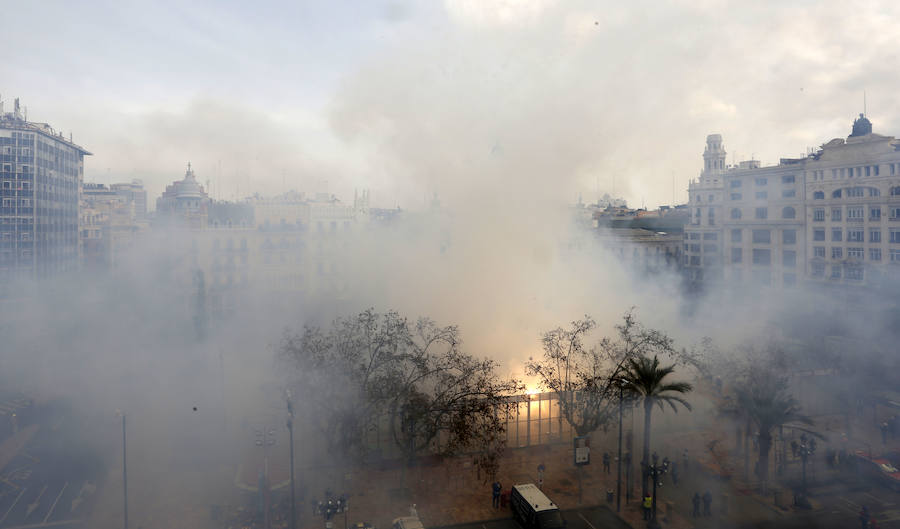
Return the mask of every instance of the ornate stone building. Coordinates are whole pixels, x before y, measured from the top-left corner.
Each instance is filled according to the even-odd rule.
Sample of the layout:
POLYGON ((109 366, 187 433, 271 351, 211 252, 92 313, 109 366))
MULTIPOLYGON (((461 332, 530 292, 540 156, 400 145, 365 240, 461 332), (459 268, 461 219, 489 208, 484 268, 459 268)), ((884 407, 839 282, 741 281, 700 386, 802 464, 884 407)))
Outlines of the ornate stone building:
POLYGON ((861 113, 847 139, 837 138, 822 145, 819 150, 803 158, 782 158, 777 165, 762 167, 755 160, 726 168, 724 162, 725 152, 719 135, 708 136, 704 170, 699 180, 691 181, 689 188, 692 218, 684 233, 684 265, 689 279, 706 282, 720 280, 733 284, 745 282, 788 288, 802 280, 835 284, 877 286, 900 278, 900 140, 872 132, 871 122, 861 113))

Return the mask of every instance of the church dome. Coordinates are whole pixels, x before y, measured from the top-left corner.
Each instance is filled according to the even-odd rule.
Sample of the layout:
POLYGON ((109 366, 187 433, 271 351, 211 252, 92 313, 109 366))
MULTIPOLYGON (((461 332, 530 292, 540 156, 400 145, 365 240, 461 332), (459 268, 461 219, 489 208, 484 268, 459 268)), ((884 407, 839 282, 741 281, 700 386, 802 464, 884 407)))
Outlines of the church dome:
POLYGON ((858 118, 854 120, 850 137, 862 136, 872 133, 872 126, 871 122, 867 119, 863 113, 860 113, 858 118))

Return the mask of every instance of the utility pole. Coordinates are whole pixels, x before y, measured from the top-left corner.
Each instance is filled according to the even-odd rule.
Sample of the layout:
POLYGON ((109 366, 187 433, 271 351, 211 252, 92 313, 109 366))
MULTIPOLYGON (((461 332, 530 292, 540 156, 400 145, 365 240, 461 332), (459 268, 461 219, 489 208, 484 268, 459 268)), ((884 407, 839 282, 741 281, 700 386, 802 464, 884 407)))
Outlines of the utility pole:
POLYGON ((287 426, 289 433, 290 472, 291 506, 291 510, 290 529, 296 529, 296 516, 294 466, 294 453, 293 430, 293 418, 294 416, 290 390, 286 390, 286 399, 288 414, 287 426))
POLYGON ((618 446, 617 469, 617 480, 616 503, 617 513, 620 512, 621 506, 622 465, 622 451, 623 409, 623 394, 624 386, 620 381, 619 386, 619 403, 618 446))
POLYGON ((128 529, 128 505, 127 482, 127 455, 126 432, 126 416, 123 412, 122 417, 122 428, 123 450, 123 486, 124 498, 123 496, 124 504, 124 529, 128 529))

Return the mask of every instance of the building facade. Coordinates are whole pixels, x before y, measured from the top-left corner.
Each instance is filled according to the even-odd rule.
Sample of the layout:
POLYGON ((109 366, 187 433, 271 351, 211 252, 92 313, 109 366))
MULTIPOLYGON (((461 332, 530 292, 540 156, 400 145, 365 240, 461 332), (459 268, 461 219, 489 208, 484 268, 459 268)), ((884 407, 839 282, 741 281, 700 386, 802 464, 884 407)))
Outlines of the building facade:
POLYGON ((79 196, 83 174, 83 156, 92 154, 58 133, 48 124, 28 122, 22 113, 17 98, 13 112, 4 113, 0 102, 0 290, 5 290, 12 280, 49 277, 59 273, 77 270, 79 263, 79 196))
POLYGON ((706 282, 720 280, 732 284, 748 282, 777 287, 789 287, 804 281, 856 286, 866 285, 876 287, 900 277, 900 142, 893 137, 875 134, 868 119, 861 113, 847 138, 832 139, 804 158, 782 158, 777 165, 763 167, 756 161, 742 162, 736 166, 725 167, 721 136, 708 136, 704 170, 699 180, 690 182, 689 188, 692 217, 684 236, 684 266, 689 279, 706 282), (710 161, 707 154, 713 151, 719 158, 710 161))
POLYGON ((197 180, 189 162, 184 178, 167 186, 162 195, 156 201, 156 224, 163 226, 174 226, 182 228, 201 229, 206 228, 208 220, 208 211, 211 200, 206 192, 197 180))

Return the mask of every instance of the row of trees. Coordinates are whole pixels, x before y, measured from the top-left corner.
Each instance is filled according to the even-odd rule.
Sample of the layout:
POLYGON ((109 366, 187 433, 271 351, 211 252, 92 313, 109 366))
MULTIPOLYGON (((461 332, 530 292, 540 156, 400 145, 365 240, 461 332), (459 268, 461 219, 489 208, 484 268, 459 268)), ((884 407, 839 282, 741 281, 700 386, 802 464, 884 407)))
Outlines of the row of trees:
MULTIPOLYGON (((394 312, 381 314, 368 310, 353 317, 336 320, 330 328, 306 327, 301 333, 285 336, 280 351, 294 393, 304 400, 308 423, 317 429, 335 456, 354 459, 364 458, 368 453, 367 432, 387 427, 394 442, 409 462, 424 451, 446 455, 463 452, 477 453, 476 462, 490 476, 504 447, 506 423, 515 400, 508 398, 525 390, 520 380, 499 377, 494 361, 463 353, 458 327, 442 327, 428 319, 409 320, 394 312)), ((543 356, 527 360, 526 373, 537 378, 542 388, 556 394, 560 413, 580 437, 608 427, 615 418, 621 399, 644 404, 645 418, 643 460, 649 463, 651 420, 653 407, 691 407, 682 396, 693 389, 689 383, 670 381, 677 366, 698 366, 697 355, 675 348, 673 340, 660 331, 643 327, 629 310, 613 335, 588 348, 585 343, 597 325, 590 316, 542 334, 543 356)))

